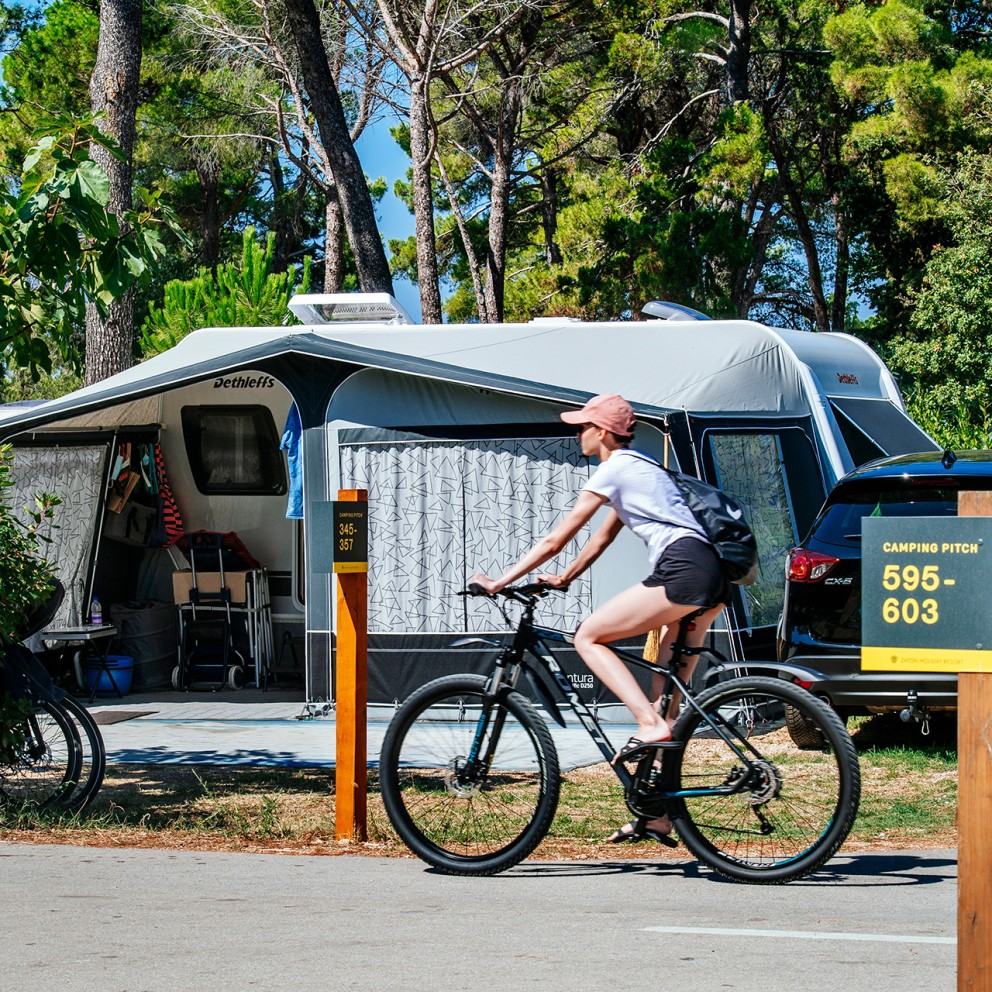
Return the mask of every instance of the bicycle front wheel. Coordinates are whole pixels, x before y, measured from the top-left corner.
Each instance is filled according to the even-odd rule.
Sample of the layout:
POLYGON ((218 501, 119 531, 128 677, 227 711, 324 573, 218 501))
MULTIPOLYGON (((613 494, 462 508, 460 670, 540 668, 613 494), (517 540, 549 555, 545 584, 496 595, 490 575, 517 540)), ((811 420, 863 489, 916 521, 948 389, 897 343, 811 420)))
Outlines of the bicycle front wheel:
POLYGON ((717 685, 701 694, 696 700, 702 711, 730 736, 751 764, 750 769, 692 707, 686 710, 677 723, 673 735, 684 743, 684 749, 665 754, 667 788, 680 794, 668 807, 679 834, 689 850, 711 868, 739 882, 774 883, 805 877, 831 858, 846 838, 856 816, 860 797, 860 771, 856 750, 847 731, 830 707, 803 689, 777 678, 745 677, 717 685), (802 750, 793 743, 786 725, 787 706, 799 713, 823 740, 816 751, 802 750))
POLYGON ((73 722, 64 708, 57 701, 39 700, 23 723, 24 738, 12 759, 0 765, 0 802, 11 805, 46 807, 67 803, 77 785, 82 760, 80 739, 73 722))
POLYGON ((420 688, 399 708, 385 735, 380 762, 381 790, 387 813, 400 838, 423 860, 446 873, 461 875, 491 875, 507 869, 527 857, 547 834, 557 806, 560 784, 559 762, 550 731, 533 704, 520 694, 509 690, 494 704, 485 705, 486 677, 465 675, 440 678, 420 688))

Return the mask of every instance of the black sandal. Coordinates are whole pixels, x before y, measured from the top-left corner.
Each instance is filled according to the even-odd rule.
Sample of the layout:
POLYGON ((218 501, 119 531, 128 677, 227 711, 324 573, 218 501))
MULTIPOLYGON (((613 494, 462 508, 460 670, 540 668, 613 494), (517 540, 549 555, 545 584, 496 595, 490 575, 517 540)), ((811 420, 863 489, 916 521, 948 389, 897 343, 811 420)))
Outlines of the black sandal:
POLYGON ((649 839, 668 847, 673 848, 678 847, 678 841, 669 833, 663 833, 647 826, 648 818, 641 817, 620 828, 608 838, 607 842, 612 844, 629 843, 637 843, 649 839), (625 831, 625 827, 630 827, 630 831, 625 831))

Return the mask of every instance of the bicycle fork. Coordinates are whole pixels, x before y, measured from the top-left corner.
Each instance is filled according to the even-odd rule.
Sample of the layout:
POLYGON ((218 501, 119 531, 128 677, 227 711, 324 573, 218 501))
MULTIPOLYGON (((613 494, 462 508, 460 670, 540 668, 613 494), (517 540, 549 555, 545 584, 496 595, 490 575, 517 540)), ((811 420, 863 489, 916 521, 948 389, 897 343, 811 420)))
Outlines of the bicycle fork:
POLYGON ((513 647, 504 647, 498 656, 496 666, 483 695, 483 701, 472 742, 461 776, 476 785, 487 777, 495 755, 495 751, 505 723, 507 713, 506 708, 498 704, 501 695, 515 688, 519 675, 519 662, 513 647))

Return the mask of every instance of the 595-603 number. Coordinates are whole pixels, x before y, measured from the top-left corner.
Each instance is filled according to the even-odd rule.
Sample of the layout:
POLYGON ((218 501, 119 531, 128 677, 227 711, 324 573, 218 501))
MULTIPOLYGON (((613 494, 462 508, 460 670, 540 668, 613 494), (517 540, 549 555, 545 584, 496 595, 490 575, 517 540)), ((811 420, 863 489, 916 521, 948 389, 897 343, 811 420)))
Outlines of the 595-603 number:
POLYGON ((929 625, 937 623, 939 619, 939 612, 937 600, 932 598, 925 599, 921 602, 914 598, 910 597, 901 600, 894 597, 885 598, 882 607, 882 615, 884 622, 892 624, 899 622, 914 624, 919 621, 929 625))
POLYGON ((926 565, 921 569, 914 565, 901 566, 894 564, 889 564, 884 566, 882 582, 883 587, 887 590, 896 590, 901 588, 908 592, 912 592, 919 588, 925 591, 934 591, 940 586, 939 565, 926 565))

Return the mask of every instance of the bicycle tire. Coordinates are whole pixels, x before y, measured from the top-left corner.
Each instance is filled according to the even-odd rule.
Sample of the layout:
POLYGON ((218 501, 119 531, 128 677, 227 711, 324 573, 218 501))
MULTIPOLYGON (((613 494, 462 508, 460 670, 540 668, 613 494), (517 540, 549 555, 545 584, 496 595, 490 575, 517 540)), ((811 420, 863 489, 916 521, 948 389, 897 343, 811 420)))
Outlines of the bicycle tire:
MULTIPOLYGON (((776 678, 744 677, 709 688, 695 700, 703 711, 712 716, 718 714, 726 726, 749 742, 742 750, 759 752, 761 772, 748 787, 734 793, 670 799, 668 807, 673 823, 687 848, 703 863, 735 881, 760 884, 785 882, 808 876, 834 855, 846 838, 856 817, 860 798, 860 770, 855 746, 841 721, 828 705, 801 688, 776 678), (823 736, 824 746, 817 752, 797 749, 786 728, 785 706, 791 706, 823 736)), ((677 722, 672 735, 685 745, 665 755, 665 787, 672 790, 713 787, 739 780, 743 764, 703 721, 697 712, 689 707, 677 722)))
POLYGON ((61 704, 50 700, 38 700, 33 705, 31 715, 26 718, 25 738, 19 754, 13 761, 0 765, 0 802, 12 806, 46 808, 67 802, 77 785, 82 758, 79 735, 69 714, 61 704))
POLYGON ((467 675, 439 678, 414 692, 397 711, 385 734, 380 761, 380 783, 386 811, 399 836, 418 857, 448 875, 490 876, 512 867, 528 856, 546 835, 557 809, 561 774, 556 750, 546 723, 530 701, 517 692, 506 690, 493 710, 507 715, 491 762, 479 784, 458 783, 455 772, 472 748, 488 678, 467 675))
POLYGON ((64 803, 65 807, 72 812, 81 812, 87 808, 101 788, 106 768, 106 755, 104 741, 98 727, 88 709, 70 696, 66 696, 61 703, 73 720, 80 738, 81 750, 81 763, 78 787, 64 803))

